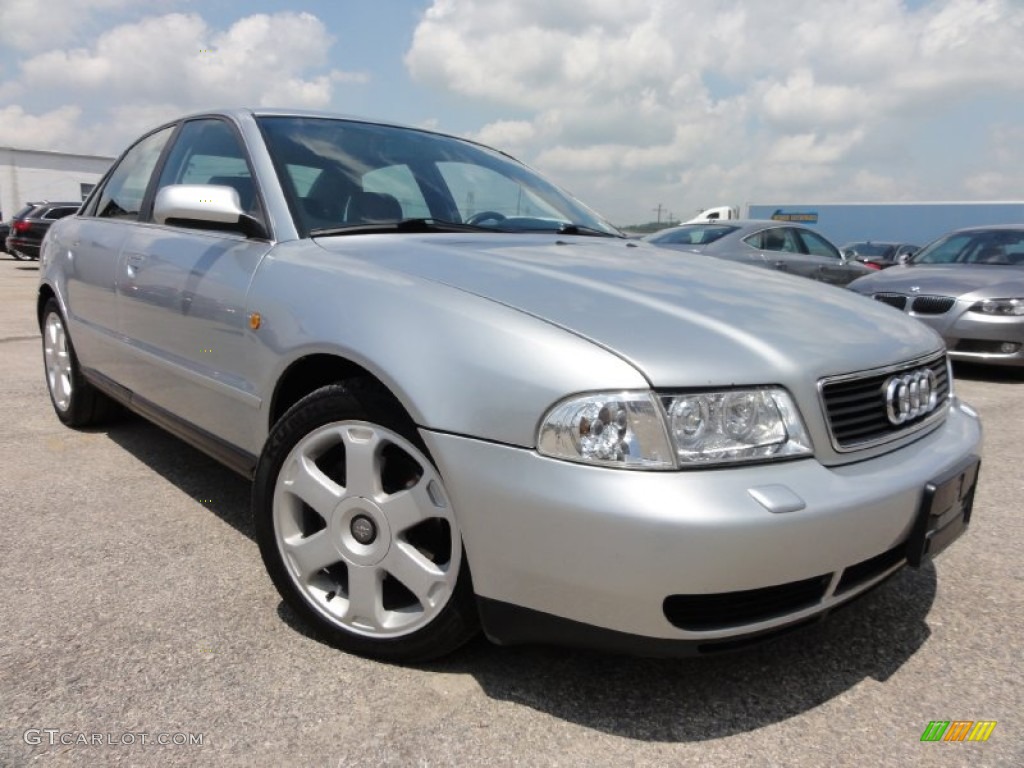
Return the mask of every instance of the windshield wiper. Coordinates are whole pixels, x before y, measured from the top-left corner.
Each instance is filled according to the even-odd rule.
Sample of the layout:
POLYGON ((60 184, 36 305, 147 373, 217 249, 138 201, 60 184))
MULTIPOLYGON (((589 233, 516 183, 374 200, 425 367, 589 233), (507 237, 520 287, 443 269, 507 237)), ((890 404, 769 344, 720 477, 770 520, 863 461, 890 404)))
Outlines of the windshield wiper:
POLYGON ((356 224, 330 228, 319 228, 310 230, 310 236, 337 236, 357 234, 396 233, 453 232, 495 232, 495 228, 472 225, 432 218, 409 218, 398 221, 387 221, 372 223, 356 224))
POLYGON ((567 223, 560 226, 557 231, 559 234, 580 235, 589 236, 612 237, 619 238, 624 237, 624 235, 612 233, 594 228, 572 223, 567 223))

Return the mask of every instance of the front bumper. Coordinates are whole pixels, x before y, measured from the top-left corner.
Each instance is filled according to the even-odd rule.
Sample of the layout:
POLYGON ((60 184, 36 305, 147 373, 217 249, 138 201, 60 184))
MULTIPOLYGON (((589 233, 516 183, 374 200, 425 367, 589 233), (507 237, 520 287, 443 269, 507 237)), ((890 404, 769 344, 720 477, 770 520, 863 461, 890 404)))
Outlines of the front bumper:
POLYGON ((988 315, 970 310, 977 300, 957 299, 948 311, 937 314, 922 313, 911 310, 913 297, 908 297, 906 313, 929 326, 942 336, 947 348, 949 357, 956 361, 981 363, 991 365, 1024 366, 1024 317, 988 315), (1006 351, 1001 348, 1006 343, 1015 345, 1015 349, 1006 351))
POLYGON ((824 467, 813 459, 701 471, 651 472, 596 468, 545 458, 532 451, 423 430, 423 436, 442 473, 461 530, 487 633, 498 641, 561 641, 558 627, 587 628, 618 641, 632 637, 641 652, 674 640, 682 651, 715 642, 734 641, 811 620, 866 591, 905 564, 905 547, 917 521, 925 486, 981 451, 981 427, 975 413, 955 399, 945 422, 913 444, 879 457, 838 467, 824 467), (732 621, 713 613, 705 623, 678 618, 698 614, 704 597, 720 612, 721 598, 741 604, 732 621), (509 631, 509 608, 520 622, 536 621, 536 626, 509 631))

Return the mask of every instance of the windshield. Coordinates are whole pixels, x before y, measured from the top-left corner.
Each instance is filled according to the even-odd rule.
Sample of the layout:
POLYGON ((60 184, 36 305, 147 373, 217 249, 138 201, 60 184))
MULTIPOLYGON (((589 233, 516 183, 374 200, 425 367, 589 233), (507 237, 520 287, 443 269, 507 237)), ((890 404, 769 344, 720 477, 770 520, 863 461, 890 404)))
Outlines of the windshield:
POLYGON ((418 130, 336 119, 267 116, 257 119, 302 236, 363 231, 420 231, 424 229, 393 226, 410 220, 508 232, 558 232, 623 236, 614 226, 522 164, 502 154, 467 141, 418 130))
POLYGON ((964 264, 1024 265, 1024 229, 1021 230, 993 230, 952 233, 928 245, 911 258, 910 263, 917 265, 939 264, 943 265, 964 264))
POLYGON ((867 242, 856 242, 844 246, 843 250, 852 251, 858 255, 878 257, 889 259, 893 257, 895 250, 895 246, 887 244, 879 244, 867 242))
POLYGON ((736 231, 737 227, 720 224, 693 224, 669 229, 649 235, 644 239, 651 243, 665 245, 669 244, 686 245, 704 245, 709 244, 732 232, 736 231))

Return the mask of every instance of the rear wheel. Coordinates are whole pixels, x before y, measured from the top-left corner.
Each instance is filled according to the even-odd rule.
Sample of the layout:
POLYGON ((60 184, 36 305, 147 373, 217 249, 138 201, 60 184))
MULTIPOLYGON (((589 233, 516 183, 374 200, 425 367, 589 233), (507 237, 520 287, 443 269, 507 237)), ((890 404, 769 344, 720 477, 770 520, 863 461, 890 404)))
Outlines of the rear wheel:
POLYGON ((256 472, 253 505, 258 544, 268 571, 284 600, 328 642, 350 652, 388 660, 414 662, 441 656, 457 648, 476 632, 477 620, 471 584, 458 525, 440 475, 408 417, 381 405, 371 390, 332 384, 313 392, 290 409, 272 431, 256 472))
POLYGON ((47 385, 52 405, 58 418, 65 424, 72 427, 81 427, 99 423, 109 417, 116 406, 113 402, 84 379, 62 315, 56 300, 51 298, 45 303, 42 321, 42 345, 47 385))

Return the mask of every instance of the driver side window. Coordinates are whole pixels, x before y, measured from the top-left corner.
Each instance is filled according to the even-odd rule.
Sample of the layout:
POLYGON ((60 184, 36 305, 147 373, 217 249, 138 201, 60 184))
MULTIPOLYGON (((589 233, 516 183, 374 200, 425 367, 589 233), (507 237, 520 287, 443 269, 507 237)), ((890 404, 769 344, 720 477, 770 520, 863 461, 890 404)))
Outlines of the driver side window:
POLYGON ((120 219, 134 221, 138 219, 144 197, 154 169, 164 147, 171 135, 174 127, 170 126, 149 136, 139 142, 128 151, 106 181, 89 214, 102 218, 120 219))
POLYGON ((241 208, 250 215, 259 217, 259 202, 253 178, 246 161, 243 147, 231 128, 225 121, 212 119, 200 119, 185 123, 167 159, 160 177, 157 189, 173 184, 209 184, 232 187, 238 194, 241 208))

